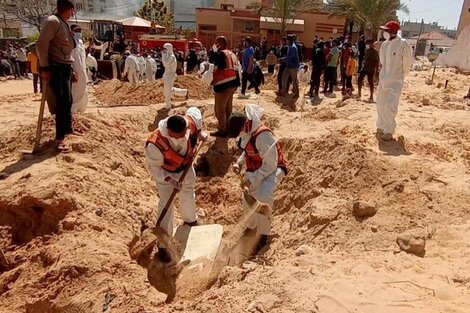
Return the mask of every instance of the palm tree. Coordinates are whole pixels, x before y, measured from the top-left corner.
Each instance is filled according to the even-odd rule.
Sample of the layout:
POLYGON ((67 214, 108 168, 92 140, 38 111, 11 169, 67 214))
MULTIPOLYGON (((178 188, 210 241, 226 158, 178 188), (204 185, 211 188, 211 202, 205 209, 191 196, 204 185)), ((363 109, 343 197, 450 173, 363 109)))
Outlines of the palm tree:
POLYGON ((397 19, 396 12, 401 11, 408 13, 408 7, 399 0, 326 0, 325 9, 334 15, 343 16, 350 22, 350 32, 352 32, 352 23, 355 23, 359 25, 363 34, 365 30, 369 30, 372 37, 376 37, 380 26, 390 19, 397 19))
POLYGON ((266 2, 271 3, 273 5, 268 5, 257 2, 251 5, 256 13, 260 15, 266 15, 274 19, 275 23, 280 24, 280 33, 285 34, 289 23, 292 23, 296 16, 302 13, 310 11, 319 8, 318 1, 312 0, 274 0, 266 2))

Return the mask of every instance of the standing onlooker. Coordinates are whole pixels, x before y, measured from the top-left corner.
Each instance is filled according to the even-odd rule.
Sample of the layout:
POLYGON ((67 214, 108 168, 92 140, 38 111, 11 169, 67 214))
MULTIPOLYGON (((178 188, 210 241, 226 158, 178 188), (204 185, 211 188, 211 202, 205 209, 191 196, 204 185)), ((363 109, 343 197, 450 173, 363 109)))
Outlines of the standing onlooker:
POLYGON ((351 51, 352 51, 350 42, 349 41, 345 41, 342 46, 341 53, 341 75, 342 93, 344 94, 346 89, 347 67, 347 66, 349 62, 351 51))
POLYGON ((358 81, 358 98, 360 98, 364 79, 367 75, 370 91, 370 99, 369 97, 370 102, 373 102, 374 86, 374 78, 376 74, 378 68, 379 62, 379 53, 373 48, 374 41, 370 39, 366 40, 367 49, 365 52, 364 58, 364 62, 361 69, 360 69, 358 81))
POLYGON ((288 94, 288 83, 289 79, 292 79, 293 85, 293 89, 294 97, 297 98, 299 97, 299 85, 298 81, 297 74, 300 64, 298 51, 297 47, 294 42, 295 38, 293 35, 288 35, 287 37, 289 48, 286 58, 286 68, 283 74, 282 95, 285 96, 288 94))
MULTIPOLYGON (((287 37, 283 37, 281 42, 279 54, 278 59, 280 61, 280 65, 278 74, 277 78, 278 84, 278 91, 277 95, 280 96, 282 95, 282 84, 284 71, 286 67, 286 63, 285 58, 287 54, 289 48, 287 44, 287 37)), ((288 84, 289 86, 291 82, 289 80, 288 84)))
POLYGON ((173 106, 171 102, 171 98, 173 94, 186 97, 186 100, 188 100, 189 92, 188 94, 188 89, 182 89, 174 87, 174 83, 176 78, 177 72, 177 59, 174 53, 173 46, 169 43, 164 43, 164 50, 162 60, 165 70, 163 77, 164 87, 164 95, 165 99, 166 109, 170 110, 173 106))
POLYGON ((228 120, 232 112, 233 96, 236 90, 240 85, 240 80, 238 68, 238 60, 235 54, 228 49, 227 44, 227 39, 223 36, 216 37, 215 46, 215 51, 211 51, 209 63, 214 64, 215 68, 213 72, 213 80, 211 84, 213 87, 215 95, 215 102, 214 109, 216 117, 218 121, 218 130, 211 133, 212 136, 221 137, 227 137, 228 131, 228 120))
POLYGON ((332 46, 328 55, 327 56, 327 66, 325 72, 325 80, 324 93, 329 94, 333 93, 333 89, 337 78, 337 68, 339 60, 339 51, 337 47, 338 42, 336 41, 338 40, 333 40, 331 44, 332 46))
POLYGON ((326 65, 326 60, 324 52, 324 42, 320 41, 316 43, 316 48, 313 55, 312 62, 313 70, 312 68, 311 83, 309 93, 308 93, 311 98, 320 99, 319 94, 320 84, 321 80, 321 76, 323 72, 326 65))
POLYGON ((354 75, 357 71, 357 62, 355 58, 355 52, 351 51, 349 60, 347 65, 346 74, 346 93, 348 96, 352 96, 352 92, 353 88, 352 81, 354 75))
POLYGON ((11 65, 14 77, 16 78, 14 79, 21 79, 21 73, 20 68, 18 62, 18 56, 17 51, 10 42, 6 51, 7 57, 11 65))
POLYGON ((44 24, 37 43, 37 49, 40 67, 44 82, 49 85, 52 90, 55 97, 56 107, 56 149, 62 152, 66 152, 70 149, 64 143, 65 135, 73 133, 71 108, 72 106, 72 81, 76 81, 76 75, 72 69, 73 60, 72 57, 72 52, 76 45, 72 34, 66 21, 73 17, 74 5, 70 0, 57 0, 57 14, 49 16, 46 20, 44 24))
POLYGON ((72 53, 73 59, 74 59, 73 68, 76 73, 77 77, 77 81, 72 84, 72 97, 73 101, 71 110, 73 114, 78 113, 84 113, 87 107, 88 103, 87 77, 86 54, 84 44, 82 38, 82 29, 78 25, 74 24, 70 26, 70 28, 76 42, 76 46, 72 53))
POLYGON ((411 47, 406 40, 399 37, 397 32, 400 28, 400 23, 395 21, 390 21, 380 28, 385 31, 384 36, 386 40, 383 43, 380 50, 380 62, 382 65, 379 77, 379 83, 377 99, 377 111, 378 115, 377 124, 377 134, 381 134, 381 138, 387 141, 393 139, 393 134, 396 127, 396 123, 395 118, 398 112, 398 108, 399 100, 404 83, 404 80, 410 71, 413 60, 412 51, 411 47))
POLYGON ((266 62, 268 66, 268 73, 273 75, 275 67, 278 61, 278 60, 273 50, 271 50, 266 58, 266 62))
POLYGON ((43 92, 42 79, 39 72, 39 67, 38 62, 39 62, 37 54, 34 48, 30 53, 29 51, 27 58, 30 63, 31 69, 31 71, 33 75, 33 87, 34 93, 38 93, 38 82, 39 84, 39 90, 41 93, 43 92))
POLYGON ((26 49, 25 49, 19 45, 17 45, 17 50, 16 48, 18 59, 17 57, 19 67, 20 69, 20 76, 23 77, 28 77, 28 62, 26 49))
POLYGON ((255 89, 255 93, 259 95, 260 91, 259 88, 253 78, 253 74, 255 58, 254 59, 255 51, 253 47, 251 37, 245 37, 244 40, 245 49, 243 53, 242 62, 242 86, 240 98, 246 98, 245 94, 247 86, 247 82, 249 81, 251 86, 255 89))
POLYGON ((358 66, 358 70, 360 71, 363 65, 363 63, 366 51, 367 44, 366 43, 364 35, 361 35, 358 44, 358 57, 359 61, 358 66))

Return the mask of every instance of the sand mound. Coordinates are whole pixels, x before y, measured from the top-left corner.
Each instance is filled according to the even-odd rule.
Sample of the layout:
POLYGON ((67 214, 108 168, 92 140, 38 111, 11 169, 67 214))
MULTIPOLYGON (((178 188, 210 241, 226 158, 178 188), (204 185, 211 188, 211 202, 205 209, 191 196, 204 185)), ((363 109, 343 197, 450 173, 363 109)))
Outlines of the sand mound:
MULTIPOLYGON (((133 85, 127 82, 122 82, 118 80, 111 80, 100 83, 95 90, 95 95, 101 104, 106 106, 123 105, 150 105, 164 102, 163 87, 163 81, 159 80, 151 83, 144 83, 133 85)), ((185 76, 177 76, 174 86, 178 88, 184 88, 189 89, 190 99, 201 100, 212 97, 212 92, 198 77, 190 75, 185 76)))

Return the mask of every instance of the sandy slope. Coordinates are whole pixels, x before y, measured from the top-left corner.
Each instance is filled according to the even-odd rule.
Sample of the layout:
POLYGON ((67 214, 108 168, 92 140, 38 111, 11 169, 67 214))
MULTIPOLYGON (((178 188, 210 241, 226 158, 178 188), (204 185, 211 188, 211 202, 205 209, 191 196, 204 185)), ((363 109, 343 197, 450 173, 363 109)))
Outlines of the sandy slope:
MULTIPOLYGON (((295 112, 277 103, 273 92, 265 90, 260 98, 235 101, 235 109, 241 109, 246 103, 257 103, 267 109, 266 121, 281 139, 290 167, 290 173, 277 191, 273 240, 263 255, 252 258, 240 267, 225 267, 216 281, 193 282, 190 277, 181 277, 177 284, 178 296, 172 304, 164 305, 165 295, 151 287, 144 269, 131 259, 129 251, 144 226, 154 223, 157 194, 143 164, 143 144, 148 134, 147 125, 163 114, 162 104, 145 107, 103 107, 92 103, 87 114, 76 117, 75 123, 86 135, 70 139, 74 152, 67 155, 56 155, 52 149, 53 125, 51 118, 46 119, 43 152, 35 159, 21 159, 19 152, 33 141, 38 102, 32 94, 23 95, 31 82, 0 82, 0 169, 11 175, 0 183, 0 244, 13 266, 0 274, 0 312, 102 312, 104 303, 110 302, 108 312, 375 312, 468 312, 470 308, 470 116, 467 103, 462 100, 470 83, 470 77, 455 74, 448 70, 439 70, 435 84, 450 80, 449 90, 424 84, 431 72, 413 72, 406 84, 398 117, 399 131, 404 140, 385 143, 376 139, 374 133, 375 110, 371 104, 354 100, 326 99, 317 107, 299 100, 295 112), (401 252, 395 242, 397 235, 409 229, 421 231, 427 236, 426 255, 422 258, 401 252), (369 219, 357 219, 352 214, 353 203, 359 199, 376 204, 379 212, 369 219)), ((236 154, 234 143, 211 139, 198 162, 197 203, 206 215, 204 222, 226 224, 226 237, 230 235, 241 215, 237 177, 228 169, 236 154)), ((204 109, 205 127, 212 130, 216 122, 210 100, 190 100, 187 105, 197 105, 204 109)))

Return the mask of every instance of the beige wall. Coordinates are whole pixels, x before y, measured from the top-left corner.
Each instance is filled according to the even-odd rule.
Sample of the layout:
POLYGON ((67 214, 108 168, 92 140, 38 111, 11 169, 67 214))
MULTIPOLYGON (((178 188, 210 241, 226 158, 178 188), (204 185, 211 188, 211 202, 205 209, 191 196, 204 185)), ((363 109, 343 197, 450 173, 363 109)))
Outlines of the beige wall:
POLYGON ((230 4, 234 5, 234 9, 246 9, 246 7, 251 5, 255 2, 261 3, 263 1, 259 0, 215 0, 215 8, 220 9, 222 4, 230 4))
POLYGON ((462 12, 460 18, 458 29, 458 35, 466 26, 470 25, 470 11, 469 13, 470 7, 470 0, 465 0, 462 8, 462 12))

